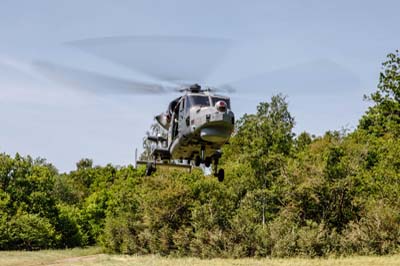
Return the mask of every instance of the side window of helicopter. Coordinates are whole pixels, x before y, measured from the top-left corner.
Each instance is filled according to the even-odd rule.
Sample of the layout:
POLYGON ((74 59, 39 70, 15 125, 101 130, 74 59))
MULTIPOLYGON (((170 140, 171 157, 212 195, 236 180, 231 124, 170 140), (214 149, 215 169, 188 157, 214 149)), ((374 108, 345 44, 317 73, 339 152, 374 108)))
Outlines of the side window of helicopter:
POLYGON ((188 114, 189 114, 189 111, 191 107, 190 97, 189 99, 190 96, 188 96, 184 99, 186 100, 185 107, 185 113, 188 114))
POLYGON ((180 104, 180 112, 183 112, 185 108, 185 98, 182 98, 182 100, 180 104))
POLYGON ((181 104, 179 101, 174 108, 173 123, 173 127, 172 136, 173 140, 178 134, 179 117, 180 110, 181 106, 181 104))
POLYGON ((189 126, 189 112, 187 112, 188 108, 187 107, 189 102, 188 101, 186 96, 182 98, 180 105, 180 110, 179 119, 181 122, 179 125, 180 129, 178 129, 184 131, 187 126, 189 126), (182 121, 186 121, 185 123, 182 121))
POLYGON ((185 107, 186 101, 186 97, 183 97, 180 103, 179 116, 179 120, 183 119, 185 114, 185 107))

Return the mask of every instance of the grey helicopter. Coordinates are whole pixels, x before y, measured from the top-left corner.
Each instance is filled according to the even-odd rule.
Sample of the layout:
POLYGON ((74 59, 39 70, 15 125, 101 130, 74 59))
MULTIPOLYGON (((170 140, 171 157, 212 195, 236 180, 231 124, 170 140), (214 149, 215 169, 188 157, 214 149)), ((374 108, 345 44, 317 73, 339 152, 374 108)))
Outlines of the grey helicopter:
MULTIPOLYGON (((189 169, 202 164, 206 167, 212 166, 213 173, 221 182, 224 178, 224 169, 218 169, 218 164, 221 157, 221 148, 228 143, 234 129, 235 118, 229 97, 217 94, 223 91, 230 93, 234 92, 240 83, 244 84, 247 92, 251 90, 261 93, 273 89, 278 85, 296 90, 299 84, 308 87, 310 92, 315 93, 320 89, 320 85, 324 80, 345 81, 354 80, 353 75, 337 64, 328 60, 320 60, 254 75, 228 82, 218 82, 216 87, 197 84, 210 84, 208 78, 225 58, 233 46, 233 42, 227 39, 219 38, 184 36, 113 36, 78 40, 64 43, 67 48, 74 48, 122 68, 146 76, 145 81, 91 71, 42 60, 34 60, 31 65, 39 74, 73 88, 87 91, 97 94, 101 93, 126 95, 130 94, 147 96, 179 93, 180 96, 169 102, 167 110, 154 118, 166 134, 149 135, 147 139, 155 146, 147 160, 137 161, 137 164, 146 164, 146 174, 150 175, 160 166, 184 167, 189 169), (332 77, 333 71, 337 75, 332 77)), ((332 91, 338 87, 346 87, 331 81, 332 91)))
POLYGON ((151 175, 156 169, 156 164, 162 164, 173 166, 175 164, 170 164, 171 160, 186 161, 189 168, 192 162, 197 167, 204 163, 205 168, 213 164, 213 172, 220 182, 224 180, 224 169, 218 169, 218 163, 222 154, 220 150, 223 145, 227 143, 233 132, 235 120, 234 114, 231 109, 230 98, 226 96, 216 95, 210 88, 202 89, 199 84, 194 84, 182 90, 184 94, 174 100, 170 103, 166 112, 156 116, 155 119, 162 128, 168 132, 166 138, 161 135, 155 136, 147 136, 148 140, 156 143, 156 148, 154 148, 151 154, 153 161, 138 161, 137 164, 146 164, 146 175, 151 175))
POLYGON ((177 36, 173 37, 165 36, 122 36, 79 40, 65 44, 71 47, 76 48, 123 66, 128 67, 153 78, 154 81, 139 81, 116 77, 40 60, 33 62, 34 68, 49 78, 75 88, 97 93, 102 92, 111 93, 154 95, 173 93, 182 94, 170 102, 166 111, 154 117, 157 123, 165 131, 165 135, 148 136, 147 140, 153 142, 155 146, 147 160, 135 160, 135 165, 146 164, 146 175, 150 176, 159 166, 191 168, 202 164, 207 168, 213 165, 213 173, 220 181, 224 181, 224 169, 218 169, 218 165, 221 154, 221 147, 227 143, 233 132, 235 120, 234 114, 231 109, 230 100, 228 96, 217 95, 216 92, 222 91, 233 92, 233 88, 226 84, 216 87, 201 86, 196 83, 187 84, 193 80, 203 82, 206 75, 213 70, 230 46, 230 41, 218 38, 191 37, 177 36), (124 48, 134 51, 130 53, 117 53, 124 48), (186 160, 186 164, 178 163, 186 160), (158 56, 154 61, 154 54, 158 56))

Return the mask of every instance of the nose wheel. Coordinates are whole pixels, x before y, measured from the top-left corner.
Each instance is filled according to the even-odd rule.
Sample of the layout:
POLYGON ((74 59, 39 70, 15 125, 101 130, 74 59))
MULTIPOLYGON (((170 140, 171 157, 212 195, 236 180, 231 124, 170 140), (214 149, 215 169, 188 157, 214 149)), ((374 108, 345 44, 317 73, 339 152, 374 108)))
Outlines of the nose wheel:
POLYGON ((194 158, 194 165, 197 167, 204 163, 204 166, 208 168, 212 163, 213 169, 213 174, 221 183, 224 179, 225 175, 224 169, 218 169, 219 158, 221 158, 222 154, 218 150, 213 156, 209 157, 205 157, 205 152, 203 147, 202 146, 201 153, 194 158))
POLYGON ((145 173, 146 176, 151 176, 156 170, 155 165, 152 164, 154 163, 149 162, 148 164, 147 162, 145 173))
POLYGON ((223 182, 225 174, 224 173, 224 169, 219 169, 217 174, 216 177, 217 177, 219 182, 223 182))
POLYGON ((221 153, 219 151, 214 157, 214 161, 213 166, 214 176, 217 177, 219 182, 223 182, 225 176, 224 169, 222 169, 222 168, 218 170, 218 166, 219 158, 221 157, 221 153))

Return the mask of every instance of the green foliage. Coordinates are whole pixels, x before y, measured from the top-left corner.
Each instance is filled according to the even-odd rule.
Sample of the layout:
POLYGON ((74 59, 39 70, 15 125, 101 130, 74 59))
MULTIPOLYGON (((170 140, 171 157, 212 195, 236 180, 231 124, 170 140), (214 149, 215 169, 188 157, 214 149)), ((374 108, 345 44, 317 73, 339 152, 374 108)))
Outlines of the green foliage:
POLYGON ((400 61, 399 52, 397 49, 395 53, 391 53, 387 56, 387 60, 382 64, 383 68, 383 72, 380 73, 378 88, 378 90, 366 98, 373 101, 375 105, 369 108, 365 115, 361 118, 359 128, 365 130, 369 133, 377 136, 381 136, 388 133, 393 134, 398 137, 400 133, 400 61))
POLYGON ((350 254, 355 253, 366 255, 387 254, 393 254, 400 251, 400 209, 393 207, 390 203, 382 201, 374 202, 373 200, 365 209, 362 217, 358 222, 354 222, 349 225, 346 231, 343 235, 342 243, 341 247, 344 253, 350 254))
POLYGON ((75 247, 80 246, 84 246, 88 244, 84 234, 79 223, 80 221, 80 210, 76 207, 73 206, 60 204, 58 207, 59 211, 59 215, 57 225, 57 230, 61 236, 58 242, 58 246, 64 248, 75 247))
POLYGON ((235 157, 238 162, 248 161, 256 171, 263 184, 268 174, 273 174, 273 170, 270 165, 274 166, 280 163, 281 157, 285 156, 290 154, 292 147, 294 134, 292 132, 294 125, 294 120, 288 110, 288 105, 285 100, 280 94, 271 98, 271 103, 264 102, 259 104, 257 108, 257 113, 250 115, 246 114, 236 123, 236 134, 231 140, 232 145, 225 150, 227 158, 234 161, 235 157))
POLYGON ((58 241, 59 235, 56 234, 55 229, 48 219, 41 217, 37 214, 17 214, 10 219, 7 223, 6 228, 6 232, 5 237, 2 241, 6 242, 2 248, 4 249, 29 250, 36 250, 42 248, 50 248, 56 246, 56 242, 58 241), (8 241, 4 241, 5 239, 8 241))
POLYGON ((57 225, 59 212, 56 204, 56 200, 52 193, 52 189, 54 184, 54 176, 58 173, 52 166, 48 164, 42 159, 38 159, 34 160, 30 157, 22 157, 18 154, 13 158, 4 154, 0 154, 0 171, 1 175, 0 202, 0 211, 1 217, 0 234, 1 236, 0 249, 34 249, 57 246, 60 235, 55 229, 57 225))

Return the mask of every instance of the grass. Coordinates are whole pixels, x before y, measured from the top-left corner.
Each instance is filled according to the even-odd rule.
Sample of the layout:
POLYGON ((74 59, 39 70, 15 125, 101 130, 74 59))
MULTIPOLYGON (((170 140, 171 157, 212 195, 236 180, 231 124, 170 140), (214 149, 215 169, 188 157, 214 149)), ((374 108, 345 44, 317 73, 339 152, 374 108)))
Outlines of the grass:
POLYGON ((340 265, 357 266, 378 266, 383 265, 387 266, 400 265, 400 256, 384 257, 358 257, 339 259, 302 259, 298 258, 288 259, 221 259, 203 260, 192 258, 165 258, 154 256, 111 256, 103 258, 103 262, 99 262, 99 264, 80 264, 83 265, 124 265, 163 266, 184 266, 188 265, 199 266, 228 266, 232 265, 239 266, 292 266, 296 265, 303 266, 336 266, 340 265))
POLYGON ((0 266, 15 266, 19 265, 28 266, 88 266, 106 266, 110 265, 117 266, 121 265, 144 266, 185 266, 189 265, 198 266, 226 266, 230 265, 241 266, 259 266, 263 265, 274 266, 337 266, 341 265, 352 266, 389 266, 400 265, 400 255, 377 257, 370 256, 342 258, 316 259, 291 258, 289 259, 219 259, 203 260, 195 258, 168 258, 156 256, 137 256, 111 255, 101 254, 100 248, 91 248, 87 249, 51 250, 31 252, 19 251, 0 251, 0 266))
MULTIPOLYGON (((79 257, 95 255, 101 253, 101 249, 96 247, 84 248, 86 249, 78 248, 62 250, 52 250, 30 251, 0 251, 0 266, 13 266, 22 265, 26 266, 33 265, 48 265, 56 261, 65 259, 73 257, 79 257)), ((68 263, 63 265, 69 265, 68 263)))

